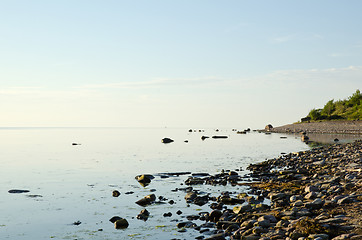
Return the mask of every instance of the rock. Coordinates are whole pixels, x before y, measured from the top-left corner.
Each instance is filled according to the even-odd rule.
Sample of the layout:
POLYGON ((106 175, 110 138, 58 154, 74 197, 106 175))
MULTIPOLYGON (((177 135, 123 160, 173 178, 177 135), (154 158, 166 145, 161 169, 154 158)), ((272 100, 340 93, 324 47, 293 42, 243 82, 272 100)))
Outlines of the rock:
POLYGON ((114 222, 115 229, 123 229, 128 227, 129 225, 128 221, 126 219, 122 218, 114 222))
POLYGON ((115 189, 112 193, 112 196, 115 197, 119 197, 120 196, 120 192, 116 190, 115 189))
POLYGON ((329 235, 325 234, 310 234, 308 237, 308 239, 313 239, 318 240, 316 239, 321 240, 329 240, 329 235))
POLYGON ((170 212, 166 213, 164 213, 163 216, 166 217, 171 217, 172 215, 172 213, 170 212))
POLYGON ((267 220, 271 223, 277 223, 277 218, 276 220, 275 216, 271 215, 265 215, 260 217, 259 216, 258 221, 262 221, 267 220))
POLYGON ((313 191, 311 192, 310 192, 307 194, 306 194, 304 198, 307 199, 313 199, 317 198, 317 193, 313 191))
POLYGON ((150 214, 150 213, 145 209, 143 210, 137 215, 137 219, 147 221, 150 214))
POLYGON ((165 144, 174 142, 175 141, 169 138, 164 138, 161 140, 163 144, 164 142, 165 144))
POLYGON ((306 190, 304 191, 308 193, 311 192, 318 192, 319 191, 318 187, 314 186, 308 186, 303 190, 306 190))
POLYGON ((10 193, 15 194, 13 193, 17 194, 22 193, 27 193, 31 191, 27 190, 23 190, 15 189, 11 189, 13 190, 9 190, 8 193, 10 193))
POLYGON ((198 195, 194 192, 188 192, 185 197, 186 202, 192 202, 197 196, 198 195))
POLYGON ((115 223, 116 221, 122 219, 118 216, 115 216, 110 219, 109 220, 110 222, 115 223))
POLYGON ((319 198, 315 199, 313 202, 306 204, 306 207, 310 209, 314 210, 322 208, 322 207, 324 204, 324 200, 323 200, 319 198))
POLYGON ((155 194, 152 194, 148 195, 141 199, 136 202, 136 204, 140 205, 141 206, 146 206, 150 204, 155 203, 153 202, 157 199, 156 198, 155 194))
POLYGON ((252 210, 252 208, 250 204, 246 204, 248 205, 242 205, 236 206, 233 208, 233 212, 236 214, 241 214, 239 213, 247 212, 252 210))
POLYGON ((141 174, 143 175, 139 175, 134 178, 139 182, 146 183, 150 183, 153 178, 154 180, 154 176, 149 174, 141 174))
POLYGON ((271 131, 273 128, 274 127, 270 124, 268 124, 267 126, 266 124, 265 130, 267 131, 271 131))
POLYGON ((286 198, 288 196, 284 193, 272 193, 268 195, 271 201, 275 201, 277 200, 286 198))
POLYGON ((216 135, 211 137, 214 139, 225 139, 229 137, 227 136, 216 135))
POLYGON ((201 139, 204 140, 210 137, 206 136, 202 136, 201 139))
POLYGON ((217 223, 215 222, 219 222, 218 221, 222 215, 222 212, 219 210, 212 210, 214 211, 210 212, 209 217, 209 221, 217 223))
POLYGON ((269 220, 265 219, 260 221, 259 220, 258 218, 258 222, 254 223, 257 225, 255 226, 259 226, 263 228, 267 228, 271 226, 269 225, 271 225, 269 220))
POLYGON ((294 202, 298 200, 302 200, 304 198, 300 195, 294 195, 290 197, 290 202, 294 202))
POLYGON ((294 207, 300 207, 304 206, 304 205, 303 201, 299 200, 298 200, 291 205, 294 207))
POLYGON ((349 203, 353 202, 353 199, 348 196, 343 198, 342 198, 337 201, 337 205, 338 204, 340 205, 349 203))
POLYGON ((351 239, 351 237, 352 237, 356 234, 344 234, 340 235, 336 237, 335 237, 331 240, 338 240, 351 239))

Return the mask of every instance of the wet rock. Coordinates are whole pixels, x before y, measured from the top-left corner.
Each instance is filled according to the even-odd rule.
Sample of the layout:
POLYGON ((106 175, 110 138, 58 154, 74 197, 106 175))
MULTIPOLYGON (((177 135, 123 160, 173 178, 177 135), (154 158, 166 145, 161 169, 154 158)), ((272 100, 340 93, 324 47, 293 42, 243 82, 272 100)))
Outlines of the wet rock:
POLYGON ((115 229, 124 229, 128 227, 129 225, 128 221, 126 219, 122 218, 114 222, 115 229))
POLYGON ((188 192, 185 197, 186 202, 190 203, 197 197, 197 193, 192 191, 193 192, 188 192))
POLYGON ((210 212, 209 217, 209 221, 217 223, 215 222, 219 221, 220 217, 222 216, 222 212, 219 210, 214 210, 210 212))
POLYGON ((79 221, 75 221, 77 222, 73 222, 72 225, 80 225, 82 223, 79 221))
POLYGON ((145 221, 147 221, 150 214, 148 210, 146 209, 142 210, 137 216, 137 219, 145 221))
POLYGON ((31 192, 29 190, 25 190, 15 189, 11 189, 13 190, 9 190, 8 193, 17 194, 22 193, 26 193, 31 192))
POLYGON ((141 199, 136 202, 136 204, 140 205, 141 206, 146 206, 151 204, 155 202, 156 198, 155 194, 152 194, 148 195, 141 199))
POLYGON ((143 175, 139 175, 134 178, 137 180, 140 184, 141 182, 141 186, 143 183, 143 187, 144 186, 150 185, 148 184, 150 183, 153 178, 154 180, 154 176, 149 174, 141 174, 143 175))
POLYGON ((112 196, 115 197, 119 197, 120 196, 120 192, 116 190, 115 189, 112 193, 112 196))
POLYGON ((163 216, 166 217, 171 217, 172 215, 172 213, 170 212, 166 213, 164 213, 163 216))
POLYGON ((115 223, 116 221, 121 219, 121 217, 117 216, 115 216, 110 219, 109 220, 110 222, 115 223))
POLYGON ((228 138, 228 136, 216 135, 211 137, 214 139, 224 139, 228 138))
POLYGON ((169 138, 164 138, 160 141, 163 143, 165 143, 165 144, 174 142, 175 141, 169 138))

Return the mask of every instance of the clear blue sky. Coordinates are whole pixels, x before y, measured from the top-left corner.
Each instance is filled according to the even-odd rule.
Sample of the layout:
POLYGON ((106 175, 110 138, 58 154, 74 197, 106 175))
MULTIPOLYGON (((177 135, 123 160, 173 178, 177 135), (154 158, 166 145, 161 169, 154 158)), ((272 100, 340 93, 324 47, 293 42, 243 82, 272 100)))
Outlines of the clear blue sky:
POLYGON ((305 116, 312 108, 321 107, 329 100, 346 98, 358 89, 362 89, 362 44, 361 15, 362 1, 356 0, 343 1, 325 0, 285 1, 201 0, 156 0, 124 1, 64 0, 60 1, 32 0, 0 1, 0 109, 1 113, 0 126, 118 126, 221 127, 263 127, 267 124, 280 125, 294 122, 305 116))

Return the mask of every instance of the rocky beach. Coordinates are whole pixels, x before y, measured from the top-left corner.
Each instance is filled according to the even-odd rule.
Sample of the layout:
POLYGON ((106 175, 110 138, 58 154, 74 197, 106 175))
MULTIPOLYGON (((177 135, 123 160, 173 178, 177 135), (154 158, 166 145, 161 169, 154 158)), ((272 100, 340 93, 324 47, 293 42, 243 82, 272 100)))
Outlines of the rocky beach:
POLYGON ((267 129, 271 132, 284 133, 298 133, 300 132, 324 134, 324 133, 337 134, 355 134, 359 135, 362 134, 362 120, 349 121, 345 121, 340 120, 336 121, 331 121, 309 122, 296 123, 267 129))
POLYGON ((245 176, 239 176, 235 171, 228 171, 212 176, 197 176, 188 178, 184 183, 189 186, 185 199, 191 204, 203 205, 208 203, 213 210, 196 215, 187 217, 190 221, 178 223, 177 226, 184 232, 186 227, 199 230, 201 235, 195 239, 240 239, 255 240, 259 239, 268 240, 285 239, 292 240, 315 239, 321 240, 334 239, 362 239, 362 203, 362 176, 361 172, 362 162, 362 140, 346 144, 337 144, 317 148, 307 151, 286 154, 278 158, 268 160, 248 167, 251 173, 245 176), (219 196, 201 195, 191 187, 199 184, 220 185, 242 185, 250 187, 247 193, 223 192, 219 196), (200 219, 206 222, 198 226, 190 220, 200 219), (214 235, 205 238, 203 234, 212 232, 214 235), (246 179, 252 179, 252 182, 242 182, 246 179))

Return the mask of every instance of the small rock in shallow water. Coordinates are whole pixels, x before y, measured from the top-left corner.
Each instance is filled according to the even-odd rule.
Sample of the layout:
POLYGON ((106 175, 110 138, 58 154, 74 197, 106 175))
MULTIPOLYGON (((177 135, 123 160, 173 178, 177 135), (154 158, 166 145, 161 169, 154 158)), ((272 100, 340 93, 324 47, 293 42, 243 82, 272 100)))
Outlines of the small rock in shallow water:
POLYGON ((129 225, 128 221, 126 219, 122 218, 114 222, 115 229, 123 229, 128 227, 129 225))
POLYGON ((13 189, 8 191, 10 193, 27 193, 31 191, 27 190, 21 190, 17 189, 13 189))
POLYGON ((112 196, 115 197, 119 197, 120 196, 120 192, 116 190, 115 189, 112 193, 112 196))

